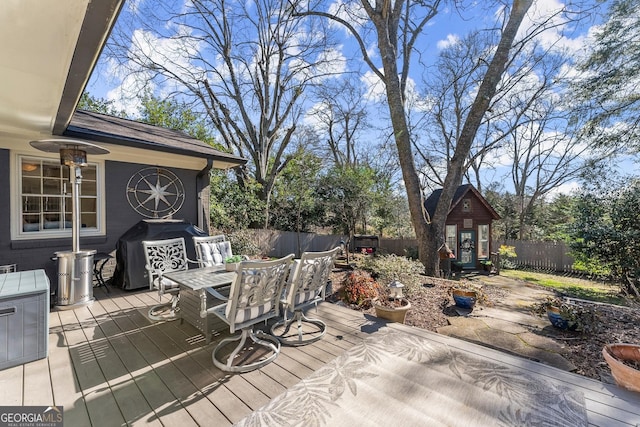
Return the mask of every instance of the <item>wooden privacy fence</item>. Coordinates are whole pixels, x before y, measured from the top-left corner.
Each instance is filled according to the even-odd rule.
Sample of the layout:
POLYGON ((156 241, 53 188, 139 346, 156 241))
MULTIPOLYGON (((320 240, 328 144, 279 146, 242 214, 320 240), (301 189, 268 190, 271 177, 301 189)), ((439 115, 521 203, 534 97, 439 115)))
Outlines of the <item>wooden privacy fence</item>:
POLYGON ((569 253, 569 249, 565 243, 560 241, 539 241, 501 240, 492 242, 492 247, 494 251, 498 251, 500 245, 514 246, 517 255, 516 259, 512 260, 517 266, 549 271, 574 273, 574 259, 569 253))
POLYGON ((302 252, 309 251, 324 251, 332 249, 341 244, 341 241, 346 241, 346 237, 338 235, 322 235, 311 233, 302 233, 272 230, 249 230, 254 233, 255 241, 260 248, 271 257, 282 257, 292 253, 299 257, 302 252))
MULTIPOLYGON (((517 257, 511 261, 518 267, 549 271, 574 273, 574 259, 569 254, 569 249, 564 242, 505 240, 493 240, 492 245, 492 251, 496 253, 501 245, 514 246, 517 257)), ((346 241, 346 236, 334 235, 322 235, 311 233, 301 233, 270 230, 252 230, 255 234, 256 242, 260 242, 260 247, 267 248, 268 256, 281 257, 293 252, 298 257, 303 251, 319 251, 328 250, 340 245, 342 241, 346 241)), ((417 247, 417 239, 397 239, 379 238, 380 254, 395 254, 401 256, 406 256, 408 251, 414 251, 417 247)))

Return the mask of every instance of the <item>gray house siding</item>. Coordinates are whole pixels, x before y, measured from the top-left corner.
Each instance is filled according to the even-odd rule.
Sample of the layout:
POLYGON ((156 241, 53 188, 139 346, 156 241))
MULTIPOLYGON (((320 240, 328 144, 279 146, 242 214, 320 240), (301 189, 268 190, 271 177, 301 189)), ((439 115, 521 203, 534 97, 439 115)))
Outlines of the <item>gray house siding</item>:
POLYGON ((10 170, 9 166, 10 162, 10 151, 5 149, 0 149, 0 187, 3 190, 0 190, 0 265, 15 263, 9 255, 10 247, 10 233, 11 229, 10 218, 10 170))
MULTIPOLYGON (((44 269, 51 282, 52 291, 57 289, 57 263, 51 259, 57 251, 71 251, 71 238, 22 240, 11 240, 10 208, 11 204, 9 187, 10 183, 9 168, 10 150, 0 149, 0 184, 4 190, 0 194, 0 264, 17 264, 18 270, 44 269)), ((109 161, 105 162, 105 194, 106 236, 80 237, 80 249, 94 249, 100 252, 114 252, 119 237, 138 222, 144 218, 129 205, 126 195, 126 188, 129 178, 136 172, 150 165, 109 161)), ((182 181, 185 191, 185 201, 180 210, 174 215, 174 219, 182 219, 197 225, 197 178, 199 171, 182 169, 167 168, 182 181)))
MULTIPOLYGON (((147 165, 107 161, 105 167, 106 193, 106 216, 107 238, 103 245, 94 248, 101 252, 110 252, 115 250, 116 244, 121 235, 141 220, 145 218, 138 213, 129 205, 126 195, 126 187, 130 177, 142 168, 149 166, 147 165)), ((197 225, 197 203, 196 180, 199 171, 182 169, 166 168, 175 174, 182 181, 185 191, 185 201, 180 210, 174 215, 173 219, 182 219, 197 225)))

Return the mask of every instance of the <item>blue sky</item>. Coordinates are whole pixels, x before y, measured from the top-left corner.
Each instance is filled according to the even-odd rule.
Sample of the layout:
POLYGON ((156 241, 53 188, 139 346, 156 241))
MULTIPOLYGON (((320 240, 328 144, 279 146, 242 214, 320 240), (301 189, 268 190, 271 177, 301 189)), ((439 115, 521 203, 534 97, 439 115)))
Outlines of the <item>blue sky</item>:
MULTIPOLYGON (((421 60, 427 67, 431 65, 440 50, 457 41, 474 28, 485 28, 494 24, 500 10, 497 6, 487 7, 485 2, 478 2, 473 6, 459 13, 449 10, 443 10, 428 26, 425 37, 420 40, 419 47, 423 53, 421 60)), ((140 87, 128 76, 121 74, 121 68, 103 57, 100 62, 89 83, 87 89, 92 95, 114 101, 116 107, 134 115, 136 110, 136 101, 126 94, 140 93, 140 87)), ((559 25, 537 36, 541 44, 571 50, 576 58, 582 56, 589 45, 589 36, 591 27, 598 20, 584 20, 578 25, 559 25)), ((531 23, 549 15, 550 11, 559 9, 563 4, 557 0, 537 0, 531 10, 529 16, 522 27, 527 28, 531 23)), ((367 93, 372 103, 382 100, 382 88, 372 72, 363 67, 364 72, 361 81, 369 87, 367 93)), ((174 41, 154 37, 147 45, 139 47, 159 55, 171 55, 170 50, 174 41)), ((354 44, 343 32, 336 35, 344 36, 341 45, 343 51, 330 53, 336 57, 334 64, 341 64, 340 57, 353 57, 354 44)), ((125 3, 124 15, 157 3, 151 0, 137 0, 125 3)), ((421 81, 417 71, 422 71, 424 67, 415 67, 415 81, 409 86, 417 88, 421 81)), ((168 93, 173 87, 162 87, 157 84, 154 88, 158 94, 168 93)), ((509 171, 499 168, 489 172, 496 175, 498 179, 509 171)), ((176 30, 169 25, 155 29, 159 32, 170 32, 176 30)), ((562 187, 558 191, 566 192, 579 184, 572 183, 562 187)), ((629 169, 631 164, 627 162, 620 163, 624 169, 629 169)), ((143 34, 142 28, 133 28, 131 34, 138 29, 137 34, 143 34)), ((339 65, 345 67, 351 65, 339 65)))
MULTIPOLYGON (((495 5, 488 6, 483 2, 476 2, 475 6, 461 11, 455 11, 450 8, 443 9, 429 24, 425 32, 425 36, 420 39, 418 47, 424 55, 421 61, 428 66, 432 64, 439 51, 444 47, 454 42, 473 29, 485 28, 495 25, 495 19, 501 9, 495 5)), ((92 95, 116 101, 118 105, 133 113, 134 109, 120 98, 125 84, 123 77, 118 75, 117 66, 109 63, 103 54, 96 69, 89 82, 87 89, 92 95)), ((556 29, 547 31, 538 37, 542 39, 546 39, 548 43, 555 43, 564 46, 570 46, 577 52, 583 48, 586 34, 588 33, 590 21, 586 21, 578 26, 572 26, 564 25, 556 29)), ((564 4, 557 0, 537 0, 529 13, 533 20, 560 8, 564 4)), ((145 5, 156 3, 158 0, 137 0, 126 2, 120 21, 125 19, 124 15, 140 10, 145 5)), ((343 41, 344 57, 352 57, 356 47, 343 31, 343 41)), ((160 51, 171 47, 169 43, 160 39, 156 39, 157 44, 152 48, 160 51)), ((164 28, 158 27, 155 31, 167 33, 168 25, 164 28)), ((179 2, 173 2, 175 8, 179 2)), ((527 25, 526 21, 523 26, 527 25)))

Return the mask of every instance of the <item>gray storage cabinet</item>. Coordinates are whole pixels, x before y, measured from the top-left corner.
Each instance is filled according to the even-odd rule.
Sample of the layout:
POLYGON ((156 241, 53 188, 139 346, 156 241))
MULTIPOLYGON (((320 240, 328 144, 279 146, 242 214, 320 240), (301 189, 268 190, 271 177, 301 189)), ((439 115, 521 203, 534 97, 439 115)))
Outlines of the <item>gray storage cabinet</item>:
POLYGON ((19 272, 0 274, 0 369, 4 369, 47 357, 48 353, 49 288, 51 284, 43 269, 19 272))

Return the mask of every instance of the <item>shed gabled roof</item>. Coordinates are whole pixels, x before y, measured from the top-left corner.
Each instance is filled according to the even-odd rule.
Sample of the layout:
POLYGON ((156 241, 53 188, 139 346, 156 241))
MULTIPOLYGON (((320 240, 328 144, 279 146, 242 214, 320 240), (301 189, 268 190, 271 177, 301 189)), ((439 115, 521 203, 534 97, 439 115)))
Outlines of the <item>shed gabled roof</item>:
MULTIPOLYGON (((463 184, 458 187, 455 192, 452 201, 449 213, 461 202, 468 192, 472 192, 480 201, 492 215, 493 219, 497 220, 501 218, 500 216, 472 184, 463 184)), ((430 216, 433 216, 442 191, 442 189, 434 190, 425 201, 425 208, 430 216)))
POLYGON ((81 110, 77 110, 63 136, 93 141, 177 154, 187 155, 192 157, 209 158, 217 162, 217 167, 227 168, 237 166, 246 163, 246 159, 216 149, 207 144, 180 131, 163 128, 127 119, 81 110))

